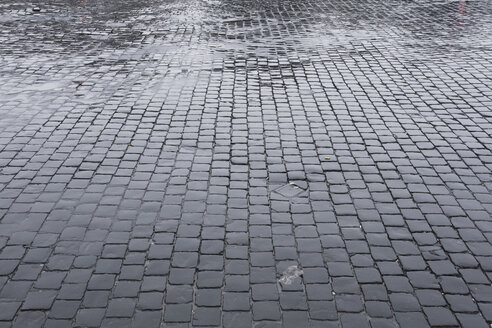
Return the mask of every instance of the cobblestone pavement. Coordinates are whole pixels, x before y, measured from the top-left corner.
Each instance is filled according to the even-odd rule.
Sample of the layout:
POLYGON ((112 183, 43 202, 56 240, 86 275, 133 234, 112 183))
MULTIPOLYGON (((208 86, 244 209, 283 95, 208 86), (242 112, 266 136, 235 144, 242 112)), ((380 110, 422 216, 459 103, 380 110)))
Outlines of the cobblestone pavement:
POLYGON ((492 321, 492 10, 491 1, 371 0, 240 0, 55 0, 36 2, 3 0, 0 11, 0 328, 59 327, 314 327, 488 327, 492 321))

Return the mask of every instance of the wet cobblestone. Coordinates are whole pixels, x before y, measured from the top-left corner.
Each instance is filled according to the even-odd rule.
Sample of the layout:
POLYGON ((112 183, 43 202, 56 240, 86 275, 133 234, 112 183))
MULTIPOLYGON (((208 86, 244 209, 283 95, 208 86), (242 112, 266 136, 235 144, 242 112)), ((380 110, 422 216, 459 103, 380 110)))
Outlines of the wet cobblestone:
POLYGON ((224 0, 144 1, 55 0, 37 3, 5 0, 0 5, 0 327, 314 327, 489 327, 492 322, 492 50, 490 1, 325 0, 287 1, 224 0))

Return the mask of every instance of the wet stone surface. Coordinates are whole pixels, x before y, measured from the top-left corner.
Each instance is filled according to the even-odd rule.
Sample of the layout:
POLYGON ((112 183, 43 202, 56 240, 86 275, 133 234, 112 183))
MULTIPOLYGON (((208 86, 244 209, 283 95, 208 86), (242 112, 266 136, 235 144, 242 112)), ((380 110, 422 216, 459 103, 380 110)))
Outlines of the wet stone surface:
POLYGON ((31 2, 3 0, 0 11, 0 327, 386 327, 488 327, 492 321, 492 89, 491 1, 316 0, 294 1, 176 0, 62 1, 31 2))

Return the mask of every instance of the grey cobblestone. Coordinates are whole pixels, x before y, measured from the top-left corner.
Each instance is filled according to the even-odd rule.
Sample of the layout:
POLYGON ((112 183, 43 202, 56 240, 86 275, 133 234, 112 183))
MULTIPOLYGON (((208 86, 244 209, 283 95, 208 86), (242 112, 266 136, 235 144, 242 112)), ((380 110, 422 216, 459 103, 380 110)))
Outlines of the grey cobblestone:
POLYGON ((466 1, 343 1, 339 0, 273 1, 244 0, 136 1, 57 0, 32 2, 5 0, 0 5, 0 327, 313 327, 489 327, 492 323, 492 117, 491 6, 488 0, 466 1), (303 272, 289 284, 278 280, 291 265, 303 272))

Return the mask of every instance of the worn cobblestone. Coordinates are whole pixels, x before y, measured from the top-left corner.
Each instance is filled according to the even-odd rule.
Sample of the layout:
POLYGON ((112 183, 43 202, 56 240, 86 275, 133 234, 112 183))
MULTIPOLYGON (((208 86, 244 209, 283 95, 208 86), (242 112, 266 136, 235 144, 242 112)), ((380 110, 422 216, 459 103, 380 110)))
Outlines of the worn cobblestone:
POLYGON ((139 1, 56 0, 32 2, 4 0, 0 10, 0 327, 297 327, 489 327, 492 323, 492 118, 491 1, 316 0, 286 1, 229 0, 139 1), (300 275, 279 281, 292 265, 303 271, 300 275))

